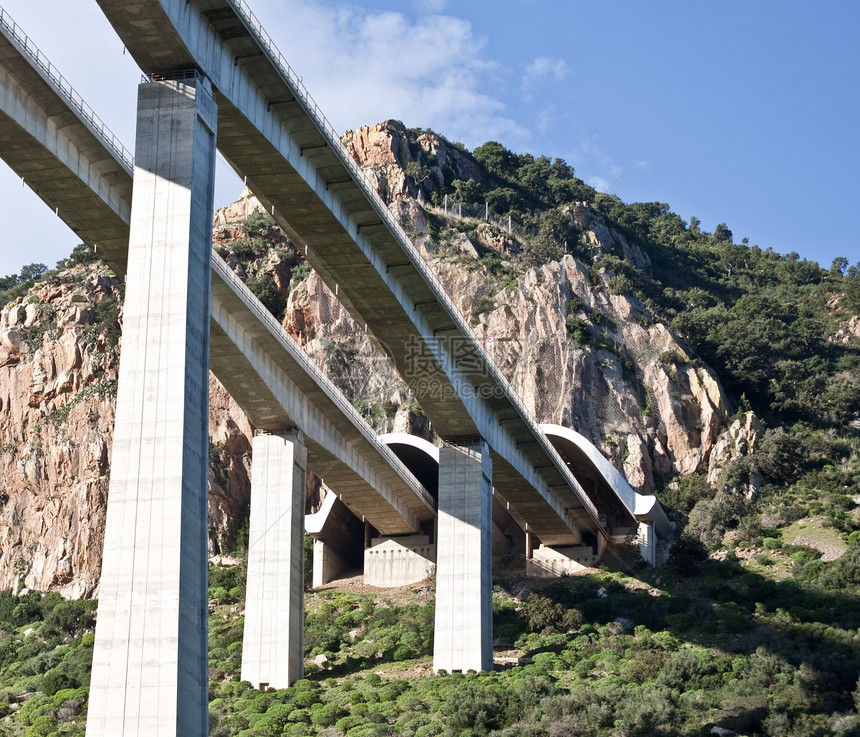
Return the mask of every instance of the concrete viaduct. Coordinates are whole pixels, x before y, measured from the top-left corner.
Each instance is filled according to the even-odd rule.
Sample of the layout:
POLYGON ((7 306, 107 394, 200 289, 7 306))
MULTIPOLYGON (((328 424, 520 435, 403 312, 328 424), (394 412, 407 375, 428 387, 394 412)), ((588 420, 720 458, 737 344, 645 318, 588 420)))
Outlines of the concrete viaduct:
POLYGON ((563 550, 590 540, 599 553, 615 534, 643 525, 650 536, 666 534, 663 511, 625 491, 574 437, 549 437, 531 419, 278 51, 242 0, 97 0, 149 80, 140 86, 135 162, 6 15, 0 12, 0 154, 58 215, 126 279, 125 319, 100 602, 87 735, 198 735, 207 730, 206 555, 207 379, 209 365, 260 431, 254 440, 251 536, 243 676, 258 685, 285 686, 301 674, 301 616, 301 566, 303 471, 310 467, 386 539, 419 536, 401 544, 411 555, 432 535, 436 543, 437 605, 434 667, 455 670, 491 668, 491 520, 494 501, 512 514, 531 540, 563 560, 563 550), (410 386, 441 437, 437 500, 371 430, 211 249, 212 188, 216 145, 358 321, 364 324, 410 386), (567 467, 585 468, 594 502, 567 467))

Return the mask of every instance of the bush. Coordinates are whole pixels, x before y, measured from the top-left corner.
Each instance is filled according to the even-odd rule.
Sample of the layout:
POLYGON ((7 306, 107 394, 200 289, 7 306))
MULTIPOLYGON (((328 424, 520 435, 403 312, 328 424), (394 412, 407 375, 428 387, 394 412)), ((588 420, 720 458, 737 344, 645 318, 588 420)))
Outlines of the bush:
POLYGON ((496 306, 495 301, 491 295, 483 294, 474 301, 471 312, 473 319, 477 319, 482 314, 490 312, 494 310, 496 306))
POLYGON ((247 237, 252 239, 265 237, 271 228, 277 227, 275 220, 269 213, 261 210, 254 210, 245 220, 241 226, 244 233, 247 237))
POLYGON ((577 348, 582 349, 586 348, 592 341, 592 333, 590 324, 585 320, 570 313, 565 320, 568 335, 573 341, 577 348))
POLYGON ((260 301, 279 321, 283 319, 284 311, 286 307, 286 303, 283 298, 272 274, 262 271, 247 279, 246 283, 248 287, 257 297, 260 301))

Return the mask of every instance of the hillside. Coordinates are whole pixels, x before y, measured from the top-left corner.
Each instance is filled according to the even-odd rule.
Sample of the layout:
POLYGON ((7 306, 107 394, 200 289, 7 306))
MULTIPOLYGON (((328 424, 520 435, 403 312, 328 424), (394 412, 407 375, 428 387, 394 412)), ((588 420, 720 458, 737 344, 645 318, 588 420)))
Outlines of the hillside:
MULTIPOLYGON (((348 133, 344 139, 536 419, 574 427, 593 441, 638 490, 656 493, 678 524, 680 539, 668 566, 652 571, 623 556, 610 556, 603 570, 558 582, 529 581, 509 556, 495 572, 494 625, 500 666, 494 674, 427 677, 432 649, 432 586, 386 594, 349 586, 308 594, 305 642, 309 678, 282 692, 261 694, 238 682, 244 584, 241 565, 210 570, 210 658, 212 735, 236 735, 705 735, 715 725, 747 735, 830 735, 856 732, 860 607, 860 266, 838 259, 829 267, 734 241, 726 224, 707 234, 660 203, 626 204, 586 187, 564 161, 511 153, 492 141, 471 152, 430 131, 409 130, 391 121, 348 133)), ((0 585, 21 595, 0 595, 0 700, 8 735, 83 734, 93 603, 27 592, 53 591, 72 599, 97 595, 121 321, 122 286, 83 249, 77 249, 61 270, 46 272, 36 264, 0 281, 0 499, 0 585)), ((403 430, 434 439, 432 424, 371 339, 355 324, 285 236, 247 194, 215 215, 213 245, 378 431, 403 430)), ((210 384, 210 553, 243 553, 252 428, 214 377, 210 384)), ((308 503, 315 501, 318 482, 310 479, 308 503)))

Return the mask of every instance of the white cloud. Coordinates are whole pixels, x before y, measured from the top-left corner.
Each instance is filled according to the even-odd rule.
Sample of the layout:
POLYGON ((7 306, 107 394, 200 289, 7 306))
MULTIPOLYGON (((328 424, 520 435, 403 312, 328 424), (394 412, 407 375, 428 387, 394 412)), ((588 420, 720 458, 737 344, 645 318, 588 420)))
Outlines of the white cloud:
POLYGON ((604 178, 599 176, 590 176, 586 181, 586 183, 595 189, 601 192, 606 192, 611 184, 611 182, 604 178))
POLYGON ((419 12, 431 14, 444 12, 448 4, 447 0, 414 0, 414 5, 419 12))
POLYGON ((542 79, 550 79, 554 81, 561 81, 569 75, 571 70, 567 63, 564 59, 551 57, 537 57, 526 67, 525 76, 526 82, 542 79))
MULTIPOLYGON (((490 139, 508 140, 525 136, 528 132, 511 116, 497 91, 507 89, 508 70, 484 56, 485 40, 476 35, 469 21, 449 15, 428 15, 413 21, 401 13, 374 11, 352 5, 291 0, 276 3, 261 4, 259 16, 272 37, 280 40, 280 48, 338 131, 395 117, 412 126, 430 127, 447 136, 473 146, 490 139)), ((423 6, 441 8, 445 4, 435 0, 423 1, 423 6)))

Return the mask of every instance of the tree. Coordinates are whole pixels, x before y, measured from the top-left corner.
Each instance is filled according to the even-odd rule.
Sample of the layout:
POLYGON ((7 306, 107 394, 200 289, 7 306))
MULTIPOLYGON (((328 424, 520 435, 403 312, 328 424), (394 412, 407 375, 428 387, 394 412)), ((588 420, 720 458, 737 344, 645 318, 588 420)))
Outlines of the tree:
POLYGON ((837 279, 842 277, 845 273, 848 267, 849 263, 847 258, 841 256, 834 258, 830 268, 830 276, 837 279))
POLYGON ((563 253, 561 248, 555 240, 547 234, 543 234, 523 244, 521 258, 527 267, 538 267, 544 264, 552 261, 561 259, 563 253))
POLYGON ((75 246, 68 258, 57 263, 57 268, 69 268, 81 264, 90 264, 97 260, 95 252, 87 245, 82 243, 75 246))
POLYGON ((18 284, 19 279, 17 274, 10 274, 4 277, 0 277, 0 292, 6 291, 10 289, 18 284))
POLYGON ((422 183, 428 179, 431 175, 430 169, 417 161, 409 161, 406 166, 405 174, 413 180, 416 186, 420 188, 422 183))
POLYGON ((714 233, 714 237, 717 241, 733 243, 733 236, 732 232, 725 223, 721 223, 716 226, 714 233))
POLYGON ((21 282, 26 282, 35 281, 47 271, 47 267, 41 263, 32 263, 22 267, 19 278, 21 282))
POLYGON ((483 198, 483 187, 475 180, 471 178, 467 180, 454 180, 452 184, 455 194, 455 198, 462 203, 473 203, 480 202, 483 198))
POLYGON ((557 244, 567 242, 571 242, 578 237, 572 218, 564 216, 561 211, 557 209, 551 209, 541 214, 539 220, 540 235, 548 237, 557 244))
POLYGON ((489 141, 475 149, 473 153, 477 161, 492 173, 500 176, 507 177, 511 176, 514 172, 517 164, 517 156, 496 141, 489 141))
POLYGON ((849 310, 860 311, 860 271, 857 266, 849 268, 843 281, 843 287, 845 291, 845 304, 849 310))
POLYGON ((269 229, 276 226, 275 220, 269 213, 262 210, 253 210, 248 216, 241 226, 245 235, 252 239, 265 237, 268 233, 269 229))
POLYGON ((503 214, 526 209, 521 197, 515 190, 509 187, 504 187, 491 190, 485 194, 485 198, 490 207, 503 214))

